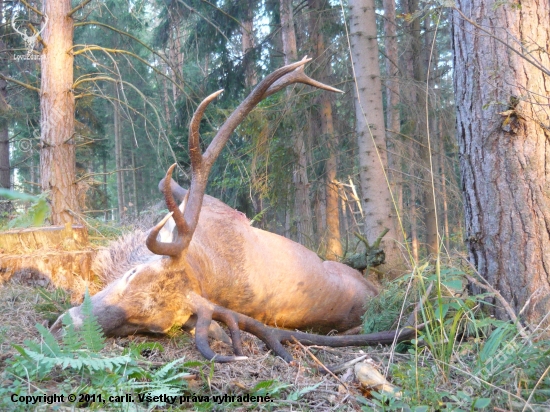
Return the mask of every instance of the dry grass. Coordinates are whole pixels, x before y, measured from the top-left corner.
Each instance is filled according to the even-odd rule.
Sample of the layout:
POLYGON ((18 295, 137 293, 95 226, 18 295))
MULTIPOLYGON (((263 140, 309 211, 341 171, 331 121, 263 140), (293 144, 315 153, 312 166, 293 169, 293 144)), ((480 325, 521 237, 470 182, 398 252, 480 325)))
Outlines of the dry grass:
MULTIPOLYGON (((226 394, 243 395, 251 392, 258 383, 273 380, 278 385, 286 385, 277 401, 276 410, 317 410, 322 411, 337 410, 341 411, 356 410, 360 408, 355 396, 363 394, 350 368, 338 375, 347 388, 331 376, 319 373, 316 364, 302 347, 295 345, 289 345, 289 349, 295 360, 296 365, 289 365, 279 358, 272 355, 261 341, 254 336, 244 333, 243 344, 248 360, 229 364, 214 364, 212 377, 210 378, 212 363, 205 362, 188 370, 197 375, 197 379, 188 381, 189 392, 202 395, 222 395, 226 394), (288 394, 319 384, 314 390, 303 395, 297 400, 286 400, 288 394)), ((0 334, 0 370, 5 361, 12 356, 18 356, 10 344, 22 344, 27 339, 38 339, 39 335, 35 327, 36 323, 48 324, 45 318, 35 310, 36 305, 44 301, 36 289, 30 286, 8 283, 0 286, 0 334)), ((192 336, 187 332, 178 330, 165 337, 139 336, 108 339, 106 349, 109 353, 118 354, 133 342, 158 342, 164 350, 145 351, 143 364, 154 368, 178 358, 182 358, 186 361, 203 361, 202 357, 195 347, 192 336)), ((337 365, 361 356, 365 352, 359 348, 337 348, 311 347, 310 351, 326 365, 337 365)), ((386 348, 369 349, 369 354, 377 361, 386 358, 386 348)), ((212 342, 212 348, 219 353, 231 353, 231 347, 221 342, 212 342)), ((232 410, 251 410, 245 406, 236 406, 232 410)))

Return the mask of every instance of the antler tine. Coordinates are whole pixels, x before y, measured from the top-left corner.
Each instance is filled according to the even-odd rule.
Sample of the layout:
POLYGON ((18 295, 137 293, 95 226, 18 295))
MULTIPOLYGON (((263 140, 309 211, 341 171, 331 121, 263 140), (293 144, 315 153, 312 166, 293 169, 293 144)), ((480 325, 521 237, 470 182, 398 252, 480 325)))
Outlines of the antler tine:
POLYGON ((283 89, 289 85, 289 84, 300 83, 306 84, 317 88, 333 92, 340 93, 345 93, 341 90, 315 80, 306 75, 304 71, 304 65, 296 69, 282 78, 273 83, 269 88, 264 94, 262 98, 265 98, 283 89))
POLYGON ((24 33, 18 30, 15 25, 15 18, 17 15, 18 14, 14 12, 13 14, 12 12, 11 23, 12 27, 16 32, 24 37, 27 36, 26 33, 24 33))
MULTIPOLYGON (((186 235, 189 231, 189 227, 183 215, 174 199, 171 188, 171 178, 173 171, 177 165, 175 162, 168 170, 165 177, 163 191, 166 204, 170 213, 151 230, 146 240, 146 245, 151 252, 155 254, 176 257, 180 256, 183 251, 188 244, 186 244, 186 235), (174 219, 178 233, 176 240, 170 243, 159 242, 157 239, 158 234, 171 216, 174 219)), ((187 192, 184 202, 187 206, 187 198, 190 192, 187 192)))
POLYGON ((199 128, 204 113, 208 105, 219 95, 223 92, 223 88, 205 98, 200 104, 193 115, 189 128, 189 152, 193 173, 201 165, 203 156, 200 150, 199 128))
POLYGON ((163 226, 153 228, 147 240, 147 245, 153 253, 174 256, 178 256, 188 247, 198 222, 200 211, 210 169, 232 133, 250 111, 264 98, 290 84, 300 82, 331 91, 339 92, 339 90, 315 81, 306 76, 303 71, 303 66, 312 59, 305 57, 300 61, 290 64, 276 70, 263 79, 249 95, 232 113, 220 128, 203 155, 201 152, 199 132, 201 119, 207 107, 223 90, 213 93, 203 100, 195 112, 189 126, 189 152, 192 169, 192 179, 189 191, 189 201, 186 205, 185 219, 175 204, 170 188, 171 172, 175 166, 171 167, 166 176, 163 190, 168 208, 172 211, 178 232, 177 240, 169 244, 156 241, 156 237, 163 226))

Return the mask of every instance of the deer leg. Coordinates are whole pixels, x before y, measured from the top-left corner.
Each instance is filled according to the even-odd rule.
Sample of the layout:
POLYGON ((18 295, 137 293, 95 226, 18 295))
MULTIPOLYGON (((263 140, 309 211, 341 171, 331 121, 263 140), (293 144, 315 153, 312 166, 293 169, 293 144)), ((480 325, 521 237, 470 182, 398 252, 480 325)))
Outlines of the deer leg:
MULTIPOLYGON (((274 328, 267 326, 256 320, 247 316, 213 304, 213 308, 209 314, 215 319, 221 321, 227 324, 237 324, 239 329, 250 333, 261 339, 277 355, 290 364, 294 360, 289 352, 283 347, 282 343, 292 342, 293 338, 306 345, 317 345, 333 347, 356 346, 375 346, 381 344, 390 344, 415 338, 418 330, 422 329, 425 325, 419 325, 415 328, 404 328, 397 330, 358 335, 325 336, 295 331, 274 328)), ((230 326, 231 331, 234 326, 230 326)), ((215 361, 221 361, 216 358, 215 361)))
MULTIPOLYGON (((208 336, 213 339, 224 343, 230 345, 232 344, 232 340, 223 329, 218 322, 212 321, 208 329, 208 336)), ((195 330, 197 319, 196 315, 192 315, 186 323, 181 326, 188 331, 193 335, 195 335, 195 330)))
POLYGON ((225 356, 216 354, 210 347, 208 340, 208 330, 212 320, 213 311, 209 308, 200 308, 197 312, 197 322, 195 328, 195 341, 198 351, 207 359, 220 363, 224 363, 248 359, 246 357, 241 355, 237 356, 225 356))
POLYGON ((213 314, 213 318, 220 321, 224 322, 230 330, 231 338, 235 355, 239 356, 243 356, 242 341, 239 326, 237 321, 230 311, 221 308, 222 310, 214 310, 213 314))

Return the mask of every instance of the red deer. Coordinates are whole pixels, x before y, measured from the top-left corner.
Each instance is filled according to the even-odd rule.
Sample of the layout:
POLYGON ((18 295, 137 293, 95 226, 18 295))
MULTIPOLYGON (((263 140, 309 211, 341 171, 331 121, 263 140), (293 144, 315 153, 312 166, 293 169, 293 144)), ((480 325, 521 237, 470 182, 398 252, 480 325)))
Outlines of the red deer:
MULTIPOLYGON (((240 329, 260 337, 277 355, 289 362, 293 359, 281 344, 294 338, 304 343, 334 346, 366 345, 392 342, 397 336, 401 339, 412 337, 412 330, 393 331, 367 335, 341 336, 324 336, 293 331, 297 329, 326 333, 332 330, 344 331, 360 324, 367 301, 378 294, 377 287, 356 270, 338 262, 322 261, 314 252, 286 238, 252 227, 245 217, 220 201, 204 194, 210 169, 232 133, 250 111, 264 98, 291 84, 299 82, 330 91, 340 91, 309 78, 304 74, 303 65, 309 60, 305 59, 276 70, 264 79, 226 120, 204 153, 200 151, 199 126, 205 109, 222 91, 214 92, 199 105, 190 123, 189 150, 191 160, 192 180, 187 192, 170 179, 176 165, 171 166, 160 184, 170 213, 148 233, 145 244, 151 253, 141 253, 138 247, 131 253, 134 257, 124 274, 91 298, 95 314, 106 335, 117 336, 139 333, 165 333, 174 325, 181 325, 194 319, 196 346, 204 357, 220 362, 226 362, 244 359, 240 329), (213 320, 222 322, 228 327, 235 356, 217 356, 208 344, 208 332, 213 320), (182 203, 179 208, 176 199, 182 203)), ((68 311, 77 327, 82 321, 82 307, 75 307, 68 311)), ((61 316, 51 328, 56 333, 60 333, 62 322, 61 316)))

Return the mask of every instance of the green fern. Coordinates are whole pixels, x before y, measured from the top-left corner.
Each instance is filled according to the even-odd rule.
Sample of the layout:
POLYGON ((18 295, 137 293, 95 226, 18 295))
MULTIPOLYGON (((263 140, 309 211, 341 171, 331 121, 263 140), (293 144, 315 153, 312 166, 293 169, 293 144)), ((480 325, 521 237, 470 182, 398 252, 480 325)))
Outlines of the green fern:
POLYGON ((65 333, 63 336, 63 343, 67 351, 76 351, 81 349, 83 345, 82 340, 79 334, 76 330, 72 321, 72 319, 68 312, 66 312, 62 319, 64 327, 65 333))
POLYGON ((87 288, 82 306, 83 322, 81 329, 80 328, 85 348, 93 352, 99 352, 105 347, 105 338, 97 318, 93 313, 93 307, 87 288))
POLYGON ((53 336, 47 328, 40 324, 36 324, 36 327, 40 334, 42 338, 42 351, 46 356, 57 357, 62 356, 62 350, 58 343, 57 339, 53 336))

